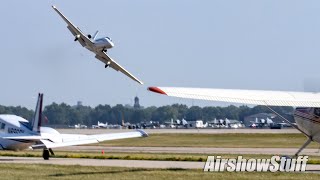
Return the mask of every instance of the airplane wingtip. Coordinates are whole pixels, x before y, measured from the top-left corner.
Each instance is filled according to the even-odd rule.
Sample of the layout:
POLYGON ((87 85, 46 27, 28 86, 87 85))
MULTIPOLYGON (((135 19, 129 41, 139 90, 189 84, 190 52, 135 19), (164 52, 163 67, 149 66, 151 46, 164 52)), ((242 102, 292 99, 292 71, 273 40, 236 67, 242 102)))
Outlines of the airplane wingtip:
POLYGON ((149 87, 148 90, 153 92, 165 95, 167 95, 164 91, 157 87, 149 87))
POLYGON ((53 7, 51 8, 56 9, 56 6, 54 5, 51 6, 53 7))
POLYGON ((136 130, 140 133, 141 133, 141 136, 144 137, 148 137, 149 135, 144 131, 140 129, 136 130))

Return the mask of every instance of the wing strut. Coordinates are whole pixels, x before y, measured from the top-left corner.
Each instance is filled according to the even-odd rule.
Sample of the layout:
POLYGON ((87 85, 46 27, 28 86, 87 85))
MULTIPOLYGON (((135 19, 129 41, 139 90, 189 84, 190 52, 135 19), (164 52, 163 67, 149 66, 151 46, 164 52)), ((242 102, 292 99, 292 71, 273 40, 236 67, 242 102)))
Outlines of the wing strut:
POLYGON ((294 155, 294 157, 297 157, 300 152, 310 144, 313 140, 312 141, 312 136, 311 136, 307 134, 303 131, 296 125, 292 123, 287 119, 278 113, 270 107, 267 104, 266 106, 267 108, 274 113, 279 117, 284 120, 288 123, 293 127, 300 131, 302 133, 308 138, 307 140, 301 147, 294 155))
POLYGON ((278 116, 282 119, 284 120, 293 127, 295 128, 308 137, 310 136, 303 131, 296 125, 292 123, 287 119, 278 113, 270 107, 266 105, 267 108, 278 116))

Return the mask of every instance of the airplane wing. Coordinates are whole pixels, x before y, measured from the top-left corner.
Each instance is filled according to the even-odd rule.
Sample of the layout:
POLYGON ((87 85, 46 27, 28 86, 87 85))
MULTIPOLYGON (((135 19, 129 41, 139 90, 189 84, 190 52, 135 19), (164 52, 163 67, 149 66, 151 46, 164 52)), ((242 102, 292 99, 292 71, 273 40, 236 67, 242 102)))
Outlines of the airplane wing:
POLYGON ((122 72, 124 74, 133 80, 141 84, 143 84, 143 82, 141 81, 133 75, 119 64, 110 57, 104 52, 100 52, 102 53, 97 54, 95 57, 99 60, 106 64, 115 70, 118 71, 122 72))
POLYGON ((2 138, 23 142, 40 142, 42 143, 30 146, 34 149, 51 148, 63 147, 67 146, 82 145, 87 144, 98 143, 104 141, 114 140, 119 139, 133 138, 142 137, 147 137, 148 135, 147 133, 142 130, 138 130, 133 132, 117 133, 105 134, 87 135, 65 134, 61 134, 61 136, 63 140, 62 142, 55 142, 48 137, 44 137, 36 135, 37 136, 22 136, 4 137, 2 138))
POLYGON ((220 89, 191 88, 173 87, 149 87, 148 90, 157 93, 169 96, 184 98, 197 99, 202 100, 215 101, 235 103, 248 104, 258 105, 275 106, 284 106, 307 107, 320 107, 320 93, 304 92, 277 91, 251 90, 220 89))
POLYGON ((79 28, 72 24, 72 22, 67 19, 55 6, 52 6, 52 7, 61 17, 68 25, 67 27, 74 36, 81 36, 78 39, 78 40, 82 46, 93 45, 93 43, 79 28))

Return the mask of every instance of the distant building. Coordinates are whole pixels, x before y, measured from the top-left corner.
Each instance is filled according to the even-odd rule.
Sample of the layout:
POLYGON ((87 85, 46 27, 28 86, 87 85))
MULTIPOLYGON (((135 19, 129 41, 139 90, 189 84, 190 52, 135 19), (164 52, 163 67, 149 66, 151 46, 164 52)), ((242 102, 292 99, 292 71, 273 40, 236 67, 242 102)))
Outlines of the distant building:
POLYGON ((83 105, 82 101, 77 101, 77 106, 80 107, 78 106, 83 106, 83 105))
POLYGON ((136 109, 140 109, 141 107, 139 103, 139 98, 136 96, 134 99, 134 108, 136 109))

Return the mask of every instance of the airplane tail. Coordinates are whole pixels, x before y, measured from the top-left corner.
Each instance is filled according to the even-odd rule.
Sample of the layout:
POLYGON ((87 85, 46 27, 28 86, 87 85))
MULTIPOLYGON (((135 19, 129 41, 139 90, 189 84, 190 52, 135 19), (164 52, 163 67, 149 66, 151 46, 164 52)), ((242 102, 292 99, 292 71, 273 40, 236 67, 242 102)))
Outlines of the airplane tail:
POLYGON ((99 31, 96 31, 92 38, 94 40, 95 40, 97 36, 99 31))
POLYGON ((40 129, 42 121, 42 112, 43 98, 43 94, 41 93, 38 94, 38 99, 36 107, 34 116, 31 123, 31 130, 34 132, 40 133, 40 129))

